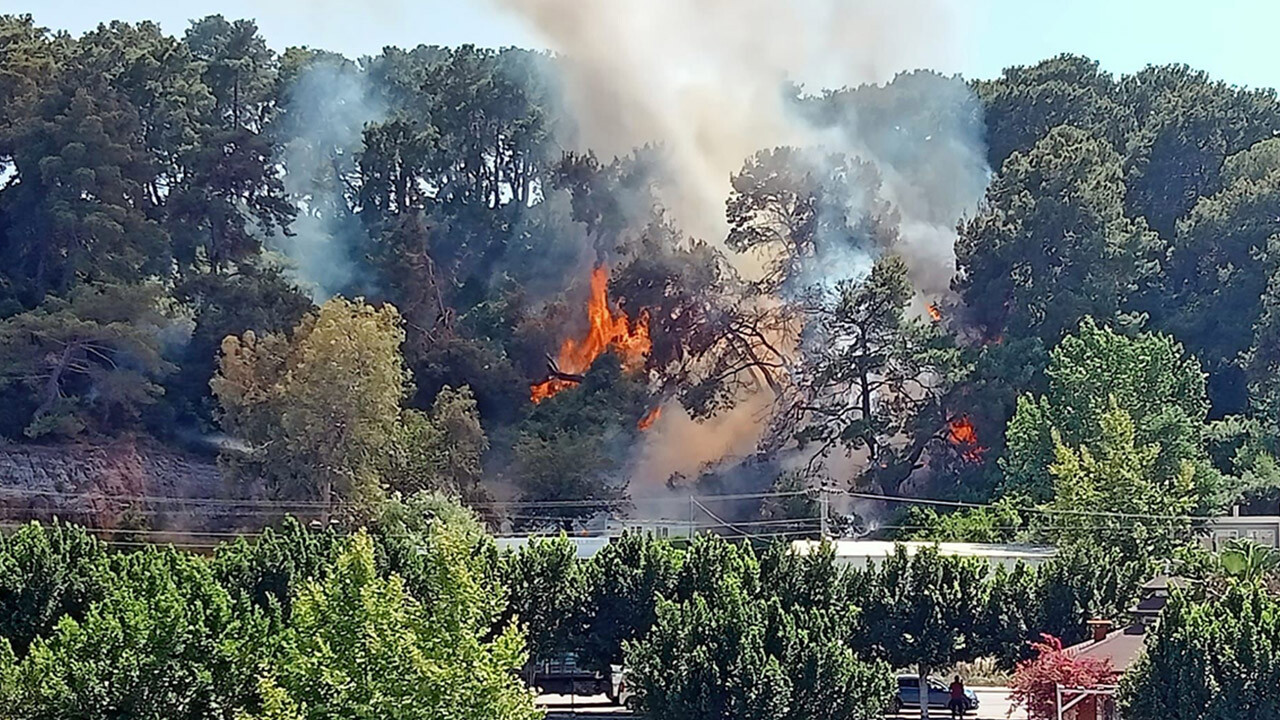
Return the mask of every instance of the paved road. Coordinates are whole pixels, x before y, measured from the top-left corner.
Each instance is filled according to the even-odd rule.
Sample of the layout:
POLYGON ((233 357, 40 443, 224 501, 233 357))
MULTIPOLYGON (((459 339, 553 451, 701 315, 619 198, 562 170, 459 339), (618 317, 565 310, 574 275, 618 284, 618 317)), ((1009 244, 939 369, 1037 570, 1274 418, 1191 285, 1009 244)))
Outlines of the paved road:
POLYGON ((537 698, 537 704, 547 709, 546 720, 567 720, 579 717, 606 717, 618 720, 637 717, 624 708, 613 704, 603 695, 591 696, 542 695, 537 698))
MULTIPOLYGON (((1025 720, 1026 716, 1025 711, 1019 711, 1008 699, 1009 692, 1008 688, 998 687, 971 687, 979 701, 979 711, 975 714, 965 715, 970 720, 1025 720)), ((899 715, 889 715, 885 717, 905 720, 912 718, 919 718, 919 710, 915 708, 906 709, 899 715)), ((940 708, 930 708, 930 720, 940 719, 949 720, 950 715, 948 710, 940 708)))
MULTIPOLYGON (((581 696, 543 695, 538 697, 538 705, 547 709, 547 720, 571 720, 575 718, 605 717, 619 720, 638 717, 622 708, 611 704, 605 696, 581 696)), ((1008 688, 972 687, 979 700, 979 712, 975 715, 965 716, 971 720, 1020 720, 1025 717, 1025 712, 1016 712, 1008 700, 1008 688)), ((919 717, 919 710, 910 709, 897 716, 886 716, 903 720, 919 717)), ((950 717, 948 711, 941 709, 933 709, 930 714, 931 720, 937 718, 946 720, 950 717)))

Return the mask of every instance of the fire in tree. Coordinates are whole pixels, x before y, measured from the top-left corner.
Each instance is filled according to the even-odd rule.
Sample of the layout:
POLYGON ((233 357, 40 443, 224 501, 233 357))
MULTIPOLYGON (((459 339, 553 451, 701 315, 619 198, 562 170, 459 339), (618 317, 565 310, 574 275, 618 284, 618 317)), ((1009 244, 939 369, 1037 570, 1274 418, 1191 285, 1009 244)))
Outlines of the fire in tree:
POLYGON ((929 303, 926 309, 933 322, 939 322, 942 318, 942 313, 939 307, 933 303, 929 303))
POLYGON ((593 269, 590 285, 590 295, 587 306, 588 328, 584 338, 567 338, 562 344, 555 359, 548 356, 549 379, 531 385, 531 400, 537 403, 581 382, 584 375, 598 356, 611 349, 619 356, 624 370, 634 371, 641 367, 651 348, 647 314, 643 312, 633 324, 623 312, 611 310, 607 296, 608 270, 602 265, 593 269))
POLYGON ((981 461, 986 449, 980 445, 973 425, 966 414, 948 421, 948 440, 960 450, 961 455, 966 461, 975 463, 981 461))
POLYGON ((643 431, 648 429, 658 420, 661 415, 661 406, 656 406, 646 413, 637 423, 637 429, 643 431))

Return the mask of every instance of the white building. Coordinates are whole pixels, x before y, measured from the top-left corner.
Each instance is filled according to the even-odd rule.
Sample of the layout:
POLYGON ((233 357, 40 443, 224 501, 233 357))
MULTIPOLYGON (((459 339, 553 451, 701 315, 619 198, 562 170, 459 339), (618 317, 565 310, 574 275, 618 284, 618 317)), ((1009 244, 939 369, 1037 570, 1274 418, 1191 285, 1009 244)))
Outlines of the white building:
MULTIPOLYGON (((603 536, 570 536, 566 538, 576 546, 576 557, 580 560, 586 560, 591 558, 606 546, 610 542, 611 538, 603 536)), ((543 539, 552 539, 559 536, 553 535, 534 537, 523 536, 519 537, 508 537, 502 536, 494 538, 498 551, 517 551, 528 545, 532 540, 543 539)))
MULTIPOLYGON (((911 541, 829 540, 835 551, 835 563, 839 566, 847 566, 863 569, 873 562, 879 563, 893 554, 898 546, 904 547, 909 555, 913 555, 922 548, 935 547, 941 555, 947 556, 981 558, 993 566, 1000 565, 1012 570, 1020 561, 1028 566, 1038 566, 1055 556, 1057 551, 1054 547, 1019 544, 996 544, 948 542, 938 543, 911 541)), ((823 544, 813 540, 797 540, 792 543, 793 552, 803 555, 815 550, 823 544)))
POLYGON ((1215 518, 1208 523, 1207 533, 1204 537, 1204 543, 1209 550, 1220 551, 1225 543, 1233 539, 1242 538, 1250 539, 1271 548, 1280 548, 1280 516, 1230 516, 1215 518))

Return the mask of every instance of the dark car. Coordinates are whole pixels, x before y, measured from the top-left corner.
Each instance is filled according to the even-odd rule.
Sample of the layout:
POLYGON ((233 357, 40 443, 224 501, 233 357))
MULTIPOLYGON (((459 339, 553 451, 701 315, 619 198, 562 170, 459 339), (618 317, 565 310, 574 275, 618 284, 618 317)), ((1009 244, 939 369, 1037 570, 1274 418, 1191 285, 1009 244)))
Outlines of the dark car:
MULTIPOLYGON (((912 675, 898 675, 898 689, 894 700, 892 709, 896 711, 907 707, 919 707, 920 703, 919 682, 919 677, 912 675)), ((928 696, 928 704, 930 708, 949 709, 950 697, 949 687, 937 678, 931 677, 927 679, 929 691, 928 696)), ((974 692, 966 688, 967 711, 976 711, 979 705, 978 698, 974 692)))

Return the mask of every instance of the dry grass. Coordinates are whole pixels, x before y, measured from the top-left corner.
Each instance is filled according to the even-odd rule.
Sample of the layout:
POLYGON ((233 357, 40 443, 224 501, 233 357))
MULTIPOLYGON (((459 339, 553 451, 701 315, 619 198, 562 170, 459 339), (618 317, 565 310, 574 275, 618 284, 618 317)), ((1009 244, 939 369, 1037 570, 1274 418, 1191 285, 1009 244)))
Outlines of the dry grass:
POLYGON ((946 671, 938 673, 939 677, 950 678, 955 675, 959 675, 966 686, 988 686, 1003 687, 1007 686, 1012 676, 1010 672, 1001 669, 993 658, 981 658, 975 661, 959 663, 946 671))

